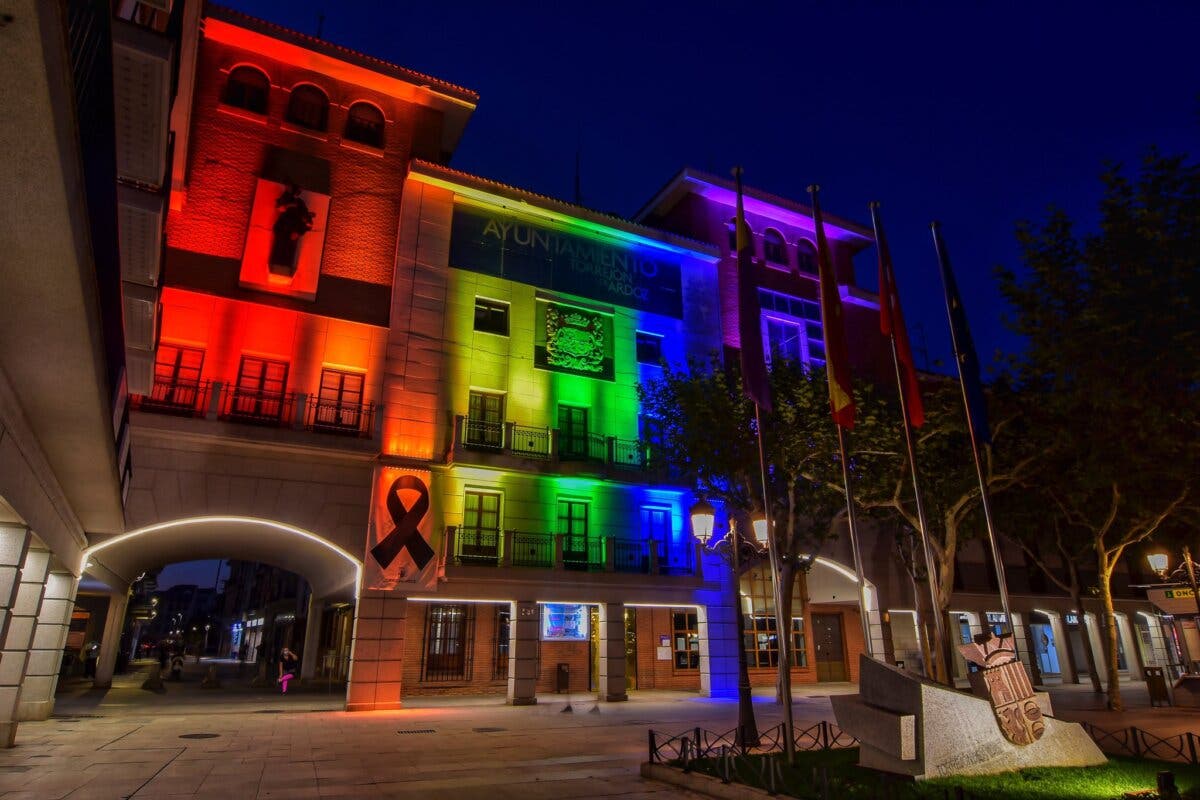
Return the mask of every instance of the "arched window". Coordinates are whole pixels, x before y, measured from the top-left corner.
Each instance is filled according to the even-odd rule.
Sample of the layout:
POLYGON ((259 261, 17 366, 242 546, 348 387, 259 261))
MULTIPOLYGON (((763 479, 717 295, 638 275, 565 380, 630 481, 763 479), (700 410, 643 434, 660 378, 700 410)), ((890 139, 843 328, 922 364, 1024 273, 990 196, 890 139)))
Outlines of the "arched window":
POLYGON ((384 145, 384 117, 382 112, 375 106, 365 102, 359 102, 352 105, 349 109, 344 134, 345 139, 382 149, 384 145))
POLYGON ((764 233, 763 241, 764 255, 765 260, 777 264, 784 265, 788 264, 786 244, 783 235, 777 230, 769 227, 764 233))
POLYGON ((270 85, 267 75, 254 67, 240 66, 229 72, 223 100, 226 104, 259 114, 265 115, 267 111, 270 85))
POLYGON ((818 270, 816 248, 810 241, 801 239, 797 244, 798 266, 801 273, 813 274, 817 274, 818 270))
MULTIPOLYGON (((736 217, 730 219, 727 224, 729 239, 729 249, 731 253, 736 254, 737 250, 737 222, 736 217)), ((752 233, 752 231, 747 223, 747 230, 752 233)))
POLYGON ((292 91, 289 100, 286 116, 287 122, 312 130, 319 131, 326 131, 328 114, 328 100, 324 92, 315 86, 308 84, 304 84, 295 87, 292 91))

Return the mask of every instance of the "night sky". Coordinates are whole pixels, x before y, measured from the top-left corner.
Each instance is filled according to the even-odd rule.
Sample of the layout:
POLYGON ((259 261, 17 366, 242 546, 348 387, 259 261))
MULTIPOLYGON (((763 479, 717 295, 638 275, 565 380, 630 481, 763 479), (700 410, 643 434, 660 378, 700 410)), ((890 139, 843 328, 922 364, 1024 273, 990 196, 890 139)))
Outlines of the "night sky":
MULTIPOLYGON (((324 39, 477 90, 482 97, 451 166, 563 199, 573 199, 576 151, 582 150, 582 201, 595 209, 631 216, 685 164, 723 176, 740 163, 750 185, 804 202, 806 184, 819 182, 826 211, 869 225, 867 202, 880 199, 919 364, 950 364, 949 334, 927 223, 941 220, 983 365, 1021 345, 1006 329, 992 270, 997 264, 1018 264, 1013 224, 1023 218, 1042 219, 1050 204, 1064 208, 1087 228, 1095 224, 1100 174, 1106 160, 1135 165, 1151 144, 1170 154, 1193 150, 1200 130, 1200 70, 1194 58, 1200 4, 1142 2, 1114 4, 872 4, 863 2, 753 3, 425 3, 227 0, 233 8, 312 35, 323 11, 324 39)), ((875 251, 866 251, 857 262, 859 284, 875 289, 875 251)))

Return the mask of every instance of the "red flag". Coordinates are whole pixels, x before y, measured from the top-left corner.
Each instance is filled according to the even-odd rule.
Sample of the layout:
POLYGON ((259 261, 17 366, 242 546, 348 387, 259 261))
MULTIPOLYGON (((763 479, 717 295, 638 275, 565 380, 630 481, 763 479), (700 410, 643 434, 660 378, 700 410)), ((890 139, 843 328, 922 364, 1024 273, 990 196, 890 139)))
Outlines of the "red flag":
POLYGON ((915 428, 920 428, 924 421, 923 404, 915 365, 906 329, 889 248, 878 212, 878 203, 871 203, 872 220, 874 224, 878 250, 879 268, 880 327, 882 333, 893 338, 903 386, 899 387, 904 394, 908 422, 915 428))
POLYGON ((825 343, 826 364, 832 416, 837 424, 848 430, 854 427, 855 407, 853 398, 843 312, 838 285, 831 261, 819 204, 819 186, 809 186, 812 202, 814 223, 816 231, 821 314, 825 343))
POLYGON ((749 398, 762 410, 770 411, 772 407, 762 338, 760 317, 761 313, 756 284, 753 277, 753 242, 744 215, 741 178, 741 167, 734 169, 737 191, 736 233, 738 293, 738 313, 741 371, 744 390, 749 398))

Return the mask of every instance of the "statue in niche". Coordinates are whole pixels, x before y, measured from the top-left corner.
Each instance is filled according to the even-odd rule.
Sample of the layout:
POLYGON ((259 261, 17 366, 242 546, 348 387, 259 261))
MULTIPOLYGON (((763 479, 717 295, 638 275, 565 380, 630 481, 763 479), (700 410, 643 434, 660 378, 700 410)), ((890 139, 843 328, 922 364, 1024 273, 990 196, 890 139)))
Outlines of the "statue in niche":
POLYGON ((298 248, 301 237, 313 228, 314 212, 311 212, 302 197, 302 189, 293 182, 276 201, 277 218, 273 226, 273 237, 269 259, 269 266, 272 273, 290 276, 295 274, 298 248))

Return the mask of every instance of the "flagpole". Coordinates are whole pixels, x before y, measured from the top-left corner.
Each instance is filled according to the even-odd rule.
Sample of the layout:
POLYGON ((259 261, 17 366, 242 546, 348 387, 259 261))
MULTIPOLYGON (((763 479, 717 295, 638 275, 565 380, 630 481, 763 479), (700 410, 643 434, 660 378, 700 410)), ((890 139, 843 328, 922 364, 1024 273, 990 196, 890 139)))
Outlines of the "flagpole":
MULTIPOLYGON (((861 553, 843 424, 839 419, 833 402, 834 374, 828 371, 831 397, 831 408, 835 410, 834 421, 837 430, 839 451, 847 510, 847 519, 859 596, 860 623, 864 641, 864 651, 868 657, 874 658, 874 652, 867 600, 866 584, 861 553)), ((821 285, 821 298, 822 325, 827 332, 831 322, 829 316, 831 309, 827 307, 826 299, 830 292, 836 299, 837 285, 826 286, 827 281, 832 280, 836 283, 829 266, 819 200, 820 187, 814 183, 807 188, 812 200, 814 224, 818 247, 818 262, 821 285)), ((825 337, 827 347, 826 358, 827 370, 833 370, 835 354, 828 352, 832 340, 826 331, 825 337)), ((853 401, 847 398, 851 413, 849 425, 853 424, 853 401)), ((833 322, 838 325, 843 325, 839 315, 833 322)), ((847 396, 851 393, 848 382, 844 389, 847 396)), ((836 314, 840 315, 840 306, 836 306, 836 314)), ((843 328, 840 336, 845 337, 843 328)))
MULTIPOLYGON (((908 461, 910 469, 928 584, 936 642, 936 647, 931 647, 929 656, 932 662, 929 667, 936 680, 940 669, 943 678, 949 683, 948 669, 944 663, 944 650, 945 646, 944 621, 940 612, 939 595, 940 581, 936 572, 933 554, 928 534, 929 529, 919 484, 914 441, 908 406, 908 399, 901 367, 893 319, 893 329, 889 337, 895 370, 908 461)), ((878 248, 883 248, 881 223, 879 217, 880 203, 874 201, 869 205, 878 248)), ((893 280, 889 287, 889 298, 880 297, 881 302, 891 302, 890 294, 897 291, 893 280)), ((880 249, 880 258, 884 259, 884 250, 880 249)), ((891 268, 890 253, 887 268, 891 268)), ((929 629, 923 625, 926 635, 929 629)))
POLYGON ((954 325, 951 294, 947 279, 950 268, 948 254, 941 236, 940 225, 936 220, 930 225, 944 289, 946 307, 951 329, 952 341, 959 377, 972 452, 980 488, 981 505, 984 514, 989 543, 998 583, 1002 608, 1009 631, 1013 639, 1014 653, 1017 647, 1014 622, 1011 613, 1004 567, 999 550, 980 450, 973 411, 963 372, 963 345, 954 325))

